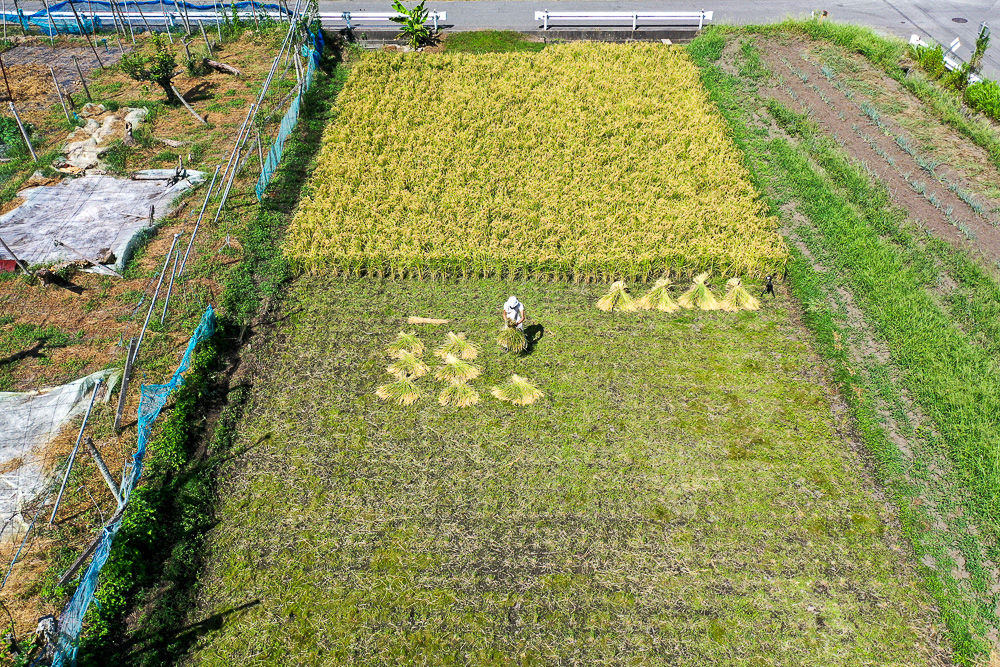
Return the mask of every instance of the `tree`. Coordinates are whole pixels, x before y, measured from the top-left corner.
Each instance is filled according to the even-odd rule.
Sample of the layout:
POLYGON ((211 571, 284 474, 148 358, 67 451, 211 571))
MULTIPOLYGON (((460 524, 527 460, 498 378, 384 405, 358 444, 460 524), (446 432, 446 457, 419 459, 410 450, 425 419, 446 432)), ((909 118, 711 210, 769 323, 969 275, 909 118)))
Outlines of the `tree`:
POLYGON ((125 54, 120 58, 119 67, 123 72, 136 81, 148 81, 158 84, 163 90, 169 103, 174 104, 179 101, 172 87, 172 80, 176 73, 176 56, 167 49, 158 35, 153 34, 154 50, 152 54, 138 52, 125 54))
POLYGON ((990 37, 990 29, 985 21, 980 26, 980 31, 976 43, 975 51, 969 63, 971 71, 978 74, 980 72, 983 58, 989 45, 990 37))
POLYGON ((425 24, 430 12, 424 8, 426 0, 422 1, 411 9, 407 9, 400 0, 394 0, 393 9, 403 15, 398 17, 391 17, 392 21, 402 25, 400 36, 406 37, 409 45, 415 49, 427 42, 430 37, 430 32, 425 24))

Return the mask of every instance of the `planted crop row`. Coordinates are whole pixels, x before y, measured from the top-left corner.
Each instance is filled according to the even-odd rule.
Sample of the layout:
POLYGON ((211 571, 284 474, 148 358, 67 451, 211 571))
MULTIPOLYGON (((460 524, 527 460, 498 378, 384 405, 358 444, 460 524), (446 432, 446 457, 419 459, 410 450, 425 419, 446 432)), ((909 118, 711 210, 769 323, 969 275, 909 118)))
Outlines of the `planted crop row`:
POLYGON ((682 50, 651 44, 615 45, 578 43, 551 47, 538 54, 372 56, 356 67, 340 101, 338 119, 327 131, 311 194, 295 218, 286 243, 286 252, 299 270, 416 277, 485 276, 566 280, 650 280, 666 272, 689 276, 700 272, 757 277, 781 270, 788 252, 752 183, 723 120, 711 109, 688 56, 682 50))

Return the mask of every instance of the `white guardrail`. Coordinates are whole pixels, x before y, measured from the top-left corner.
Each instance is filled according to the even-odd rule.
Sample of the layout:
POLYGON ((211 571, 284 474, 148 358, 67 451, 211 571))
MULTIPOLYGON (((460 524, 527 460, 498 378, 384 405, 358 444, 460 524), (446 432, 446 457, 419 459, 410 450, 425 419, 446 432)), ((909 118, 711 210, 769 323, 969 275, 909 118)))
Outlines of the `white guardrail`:
POLYGON ((548 30, 551 22, 580 21, 590 23, 610 21, 615 22, 631 21, 632 29, 636 30, 640 22, 656 25, 685 25, 697 23, 698 30, 702 28, 705 22, 711 21, 714 15, 714 11, 675 12, 639 11, 635 12, 619 11, 554 11, 544 10, 535 12, 535 20, 543 22, 543 29, 548 30))
MULTIPOLYGON (((324 24, 343 21, 348 29, 354 29, 355 25, 375 23, 391 23, 392 19, 405 16, 397 12, 373 12, 361 11, 349 12, 320 13, 321 20, 324 24)), ((435 31, 439 29, 439 22, 447 21, 447 12, 431 11, 428 15, 427 22, 432 24, 435 31)))
MULTIPOLYGON (((952 56, 954 55, 956 50, 961 46, 960 39, 956 37, 951 43, 947 49, 943 49, 943 60, 946 68, 950 71, 954 71, 960 68, 963 63, 952 56)), ((916 34, 912 34, 908 44, 924 47, 930 47, 930 44, 925 42, 916 34)), ((969 83, 977 83, 982 81, 981 77, 973 73, 969 73, 969 83)))
MULTIPOLYGON (((79 11, 79 15, 83 18, 97 17, 103 24, 111 25, 116 18, 134 26, 152 25, 177 27, 182 26, 185 17, 195 24, 201 21, 207 26, 232 16, 231 12, 199 11, 191 11, 184 15, 178 12, 172 12, 147 10, 140 12, 125 11, 114 14, 100 11, 92 13, 79 11)), ((319 17, 323 25, 342 23, 352 30, 356 24, 391 23, 391 18, 404 16, 396 12, 320 12, 319 17)), ((426 21, 432 25, 438 31, 439 23, 447 20, 447 12, 431 11, 426 21)), ((259 10, 255 16, 266 15, 277 21, 287 20, 288 14, 281 12, 259 10)), ((52 19, 73 22, 76 15, 71 12, 51 12, 52 19)), ((238 10, 237 15, 240 19, 253 20, 255 13, 249 10, 238 10)))

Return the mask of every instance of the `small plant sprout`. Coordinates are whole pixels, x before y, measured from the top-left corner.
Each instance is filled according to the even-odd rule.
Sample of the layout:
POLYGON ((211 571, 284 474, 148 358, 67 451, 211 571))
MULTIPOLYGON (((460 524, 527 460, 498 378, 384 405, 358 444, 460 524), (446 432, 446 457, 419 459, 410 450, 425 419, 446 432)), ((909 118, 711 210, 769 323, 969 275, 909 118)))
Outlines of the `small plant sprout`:
POLYGON ((481 370, 478 366, 467 361, 462 360, 450 353, 445 355, 444 360, 444 364, 437 369, 435 376, 438 380, 445 381, 454 385, 461 384, 479 377, 481 370))
POLYGON ((636 305, 634 299, 628 294, 626 285, 624 281, 616 281, 611 284, 609 293, 601 297, 597 302, 597 307, 601 310, 607 312, 613 312, 615 309, 628 312, 636 310, 636 305))
POLYGON ((402 350, 397 354, 396 361, 389 366, 387 370, 398 379, 401 380, 407 377, 416 378, 422 377, 429 371, 429 367, 414 354, 406 350, 402 350))
POLYGON ((663 278, 656 281, 652 289, 636 301, 636 308, 646 310, 657 310, 670 313, 677 311, 679 307, 671 297, 669 291, 669 287, 671 284, 670 278, 663 278))
POLYGON ((494 397, 501 401, 508 402, 521 406, 533 403, 540 398, 544 396, 544 393, 535 387, 531 382, 524 378, 515 374, 505 383, 496 387, 492 388, 491 392, 494 397))
POLYGON ((420 398, 420 392, 411 378, 405 377, 392 383, 380 385, 376 390, 376 396, 383 401, 391 401, 401 405, 410 405, 420 398))
POLYGON ((439 396, 439 403, 443 406, 467 407, 480 403, 480 394, 469 385, 462 383, 463 384, 450 385, 443 389, 439 396))
POLYGON ((523 331, 516 327, 504 324, 498 334, 497 343, 504 351, 518 353, 523 352, 527 347, 527 341, 523 331))
POLYGON ((443 360, 448 354, 452 354, 464 360, 473 360, 477 358, 478 354, 478 348, 472 343, 466 340, 466 333, 455 334, 453 331, 446 334, 446 342, 441 346, 435 350, 434 354, 443 360))
POLYGON ((678 305, 685 308, 700 308, 703 310, 718 310, 720 306, 719 302, 708 286, 707 281, 710 274, 706 272, 695 277, 692 286, 680 296, 677 300, 678 305))
POLYGON ((420 341, 415 332, 408 332, 401 331, 397 334, 396 338, 386 349, 387 354, 393 357, 398 357, 400 353, 406 351, 418 356, 422 354, 425 348, 423 343, 420 341))
POLYGON ((743 286, 741 281, 737 276, 727 281, 727 285, 728 291, 721 303, 721 308, 726 311, 733 312, 743 309, 748 310, 758 310, 760 306, 759 300, 755 297, 743 286))

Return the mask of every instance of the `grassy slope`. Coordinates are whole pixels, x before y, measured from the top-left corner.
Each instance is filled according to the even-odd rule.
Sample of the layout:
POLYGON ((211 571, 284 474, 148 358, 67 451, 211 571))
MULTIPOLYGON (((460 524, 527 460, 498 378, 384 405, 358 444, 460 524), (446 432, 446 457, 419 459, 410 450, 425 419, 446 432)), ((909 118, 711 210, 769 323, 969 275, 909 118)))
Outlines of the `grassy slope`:
MULTIPOLYGON (((805 320, 815 333, 820 350, 833 364, 836 379, 849 399, 869 450, 877 456, 880 477, 889 485, 918 555, 935 566, 924 569, 963 662, 975 662, 988 652, 987 630, 996 626, 996 596, 983 557, 997 560, 995 526, 997 477, 992 469, 998 428, 995 418, 1000 391, 987 350, 993 334, 989 318, 969 317, 989 307, 977 301, 996 290, 995 282, 968 258, 941 242, 923 241, 893 208, 882 186, 872 183, 860 168, 850 165, 834 143, 818 136, 807 120, 772 102, 768 112, 792 137, 782 138, 750 122, 751 114, 763 106, 755 87, 766 78, 751 47, 744 46, 740 72, 757 77, 735 78, 713 64, 726 41, 721 34, 711 33, 692 44, 692 52, 704 69, 703 78, 748 154, 750 166, 778 204, 792 203, 808 222, 795 230, 811 257, 828 268, 822 272, 812 270, 805 255, 797 251, 790 275, 795 293, 808 306, 805 320), (867 319, 891 353, 891 359, 854 360, 838 342, 861 336, 841 296, 852 293, 867 319), (961 267, 962 282, 974 287, 969 308, 959 310, 937 306, 931 292, 938 281, 938 266, 961 267), (889 436, 889 423, 899 426, 915 458, 907 462, 889 436), (962 537, 956 544, 936 529, 939 523, 925 506, 934 506, 962 537), (930 423, 914 423, 906 410, 912 397, 930 423), (958 558, 966 564, 971 580, 953 570, 958 558), (941 458, 955 470, 942 475, 941 458)), ((863 31, 858 30, 857 43, 867 43, 863 31)), ((869 57, 878 62, 876 43, 869 57)), ((851 41, 845 33, 837 41, 851 41)))
POLYGON ((846 450, 815 360, 781 300, 760 313, 602 314, 593 307, 594 287, 467 281, 457 285, 428 282, 337 282, 303 278, 294 289, 281 342, 259 353, 274 360, 272 375, 254 389, 253 414, 240 433, 249 450, 230 466, 199 617, 244 606, 199 644, 194 664, 453 664, 747 664, 757 656, 765 664, 927 664, 926 630, 933 616, 892 533, 883 503, 872 495, 858 458, 846 450), (376 383, 386 381, 384 347, 408 314, 453 318, 448 327, 415 327, 432 347, 450 327, 483 347, 482 405, 460 411, 437 406, 438 383, 423 378, 424 397, 412 407, 386 406, 372 396, 376 383), (498 306, 512 289, 546 331, 529 357, 500 356, 493 344, 498 306), (514 409, 491 398, 487 390, 514 371, 535 380, 548 396, 535 406, 514 409))

